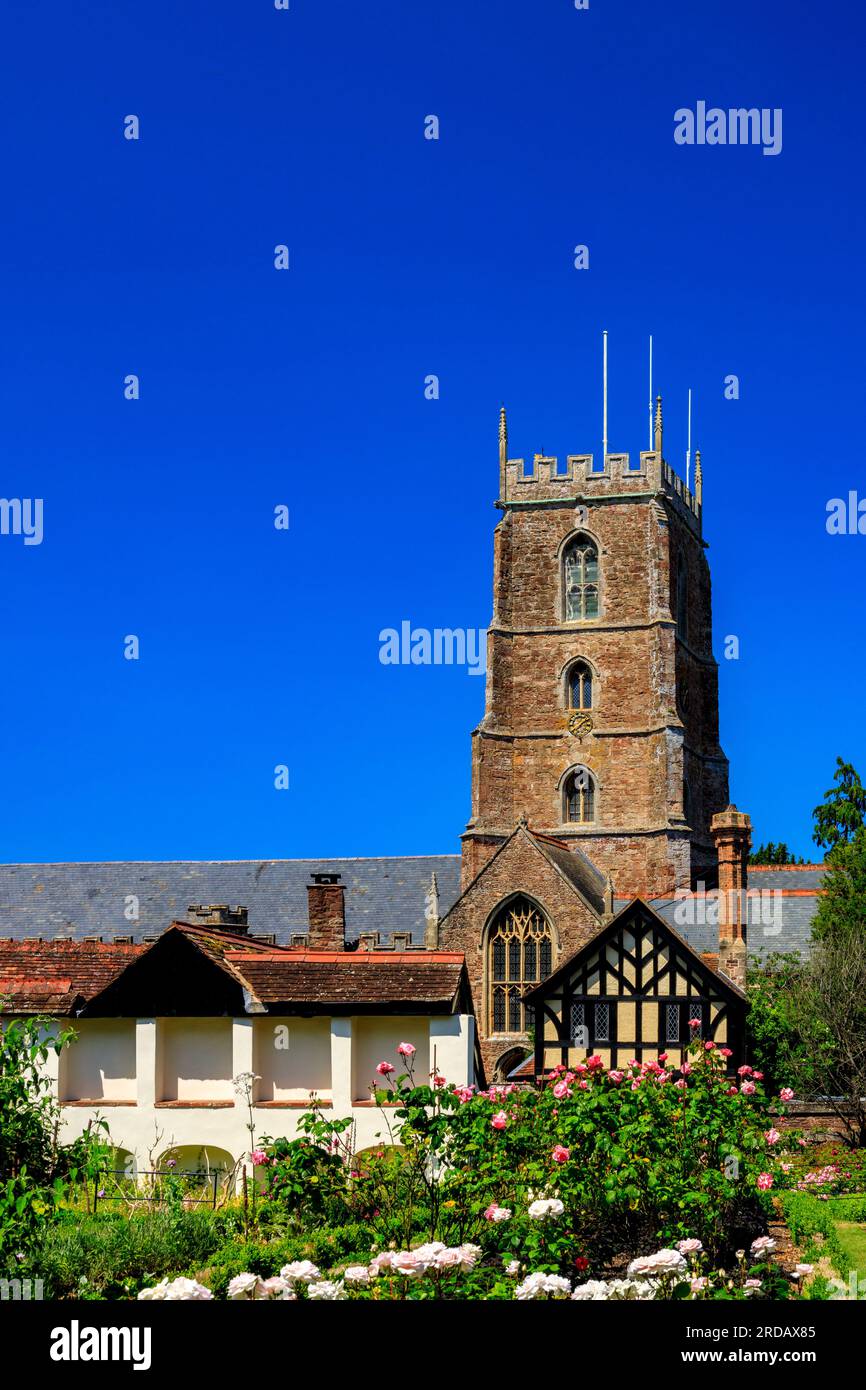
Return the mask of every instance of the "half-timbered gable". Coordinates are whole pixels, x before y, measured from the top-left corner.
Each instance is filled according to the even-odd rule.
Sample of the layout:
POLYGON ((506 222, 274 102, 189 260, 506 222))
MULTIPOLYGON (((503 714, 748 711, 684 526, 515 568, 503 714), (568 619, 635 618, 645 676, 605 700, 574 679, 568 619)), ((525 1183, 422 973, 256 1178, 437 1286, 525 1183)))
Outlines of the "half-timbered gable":
POLYGON ((695 952, 660 916, 638 899, 619 913, 594 939, 571 956, 550 978, 524 995, 524 1005, 533 1011, 536 1075, 561 1063, 569 1067, 591 1055, 599 1055, 606 1067, 618 1068, 632 1060, 653 1060, 663 1051, 675 1065, 685 1059, 688 1044, 695 1034, 733 1050, 732 1062, 742 1061, 746 1000, 742 991, 695 952))

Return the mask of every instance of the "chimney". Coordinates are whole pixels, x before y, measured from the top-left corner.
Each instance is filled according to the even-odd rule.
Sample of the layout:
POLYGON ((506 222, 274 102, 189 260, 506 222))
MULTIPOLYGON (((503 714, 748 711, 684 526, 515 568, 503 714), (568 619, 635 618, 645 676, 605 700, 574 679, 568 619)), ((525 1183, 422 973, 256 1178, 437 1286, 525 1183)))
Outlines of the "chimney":
POLYGON ((227 904, 188 905, 187 918, 190 924, 215 927, 238 934, 245 934, 248 930, 248 907, 239 905, 233 909, 227 904))
POLYGON ((308 949, 313 950, 344 951, 346 947, 345 934, 345 885, 340 882, 340 875, 336 873, 319 873, 312 876, 313 882, 307 885, 309 926, 308 949))
POLYGON ((734 805, 729 805, 726 810, 712 817, 710 830, 718 854, 719 920, 719 967, 743 989, 746 981, 748 857, 752 842, 750 816, 739 812, 734 805))

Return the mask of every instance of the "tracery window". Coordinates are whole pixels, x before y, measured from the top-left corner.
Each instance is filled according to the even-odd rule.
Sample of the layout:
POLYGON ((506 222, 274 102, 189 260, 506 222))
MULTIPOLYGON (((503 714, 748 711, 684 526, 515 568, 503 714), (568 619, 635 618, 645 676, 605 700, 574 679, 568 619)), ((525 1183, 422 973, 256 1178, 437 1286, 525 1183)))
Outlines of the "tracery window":
POLYGON ((593 542, 586 536, 578 535, 568 546, 564 554, 564 615, 567 622, 596 618, 599 613, 599 577, 598 552, 593 542))
POLYGON ((521 996, 533 985, 539 983, 552 972, 552 942, 550 929, 542 913, 530 900, 521 896, 513 899, 500 910, 491 928, 489 942, 490 1012, 493 1033, 523 1033, 531 1024, 531 1010, 522 1003, 521 996))

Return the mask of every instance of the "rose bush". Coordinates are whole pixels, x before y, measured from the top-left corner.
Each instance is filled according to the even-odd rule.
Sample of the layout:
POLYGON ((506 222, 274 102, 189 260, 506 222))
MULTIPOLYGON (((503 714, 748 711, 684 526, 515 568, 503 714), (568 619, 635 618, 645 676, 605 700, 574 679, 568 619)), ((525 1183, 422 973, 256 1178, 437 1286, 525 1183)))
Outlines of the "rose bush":
POLYGON ((330 1219, 337 1219, 336 1207, 369 1226, 373 1244, 411 1247, 420 1240, 445 1242, 450 1249, 477 1242, 487 1257, 519 1262, 531 1273, 569 1277, 577 1270, 594 1275, 649 1247, 673 1248, 682 1239, 699 1241, 716 1268, 729 1263, 766 1229, 774 1190, 784 1184, 785 1145, 773 1119, 783 1113, 785 1100, 769 1101, 760 1072, 743 1066, 734 1077, 727 1072, 728 1051, 698 1040, 679 1069, 662 1053, 658 1060, 606 1070, 598 1057, 554 1070, 540 1084, 492 1086, 486 1091, 415 1082, 413 1053, 398 1048, 406 1073, 382 1064, 376 1069, 385 1086, 374 1094, 390 1105, 382 1112, 387 1131, 380 1150, 354 1156, 344 1121, 326 1121, 313 1110, 301 1139, 261 1145, 272 1157, 268 1172, 271 1193, 285 1203, 310 1203, 308 1183, 315 1177, 319 1201, 327 1194, 330 1219))

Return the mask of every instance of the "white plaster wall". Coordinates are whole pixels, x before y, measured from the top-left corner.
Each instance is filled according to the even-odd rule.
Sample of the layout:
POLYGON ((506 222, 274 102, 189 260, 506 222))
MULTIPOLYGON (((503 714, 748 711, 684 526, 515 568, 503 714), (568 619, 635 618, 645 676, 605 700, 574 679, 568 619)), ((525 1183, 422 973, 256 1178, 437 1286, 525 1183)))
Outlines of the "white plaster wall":
MULTIPOLYGON (((220 1024, 214 1034, 220 1061, 208 1059, 196 1068, 222 1093, 216 1099, 231 1099, 231 1106, 210 1108, 200 1103, 166 1108, 156 1105, 158 1064, 157 1030, 183 1021, 140 1019, 136 1024, 137 1105, 70 1106, 62 1110, 62 1137, 67 1143, 85 1131, 88 1121, 100 1115, 108 1120, 113 1143, 135 1155, 139 1170, 150 1167, 150 1150, 158 1160, 174 1148, 224 1150, 234 1161, 248 1153, 247 1107, 235 1096, 230 1077, 252 1068, 255 1051, 255 1024, 272 1020, 245 1018, 233 1020, 191 1020, 196 1041, 188 1053, 181 1038, 175 1053, 187 1074, 206 1037, 201 1024, 220 1024), (226 1035, 229 1040, 228 1066, 224 1050, 226 1035)), ((473 1018, 467 1015, 448 1018, 372 1019, 336 1018, 329 1020, 332 1105, 325 1113, 339 1119, 350 1114, 355 1122, 355 1142, 358 1150, 372 1146, 383 1129, 382 1114, 375 1106, 352 1104, 356 1073, 363 1076, 383 1058, 400 1065, 394 1049, 400 1040, 412 1041, 418 1049, 417 1080, 426 1080, 435 1047, 438 1071, 456 1086, 473 1082, 473 1018)), ((296 1105, 253 1109, 256 1136, 294 1137, 304 1109, 296 1105)))
POLYGON ((407 1069, 405 1059, 396 1053, 398 1044, 403 1041, 413 1044, 417 1048, 414 1060, 414 1075, 417 1084, 428 1084, 430 1065, 429 1035, 430 1020, 425 1017, 360 1017, 353 1019, 353 1100, 370 1100, 370 1084, 374 1082, 381 1087, 386 1084, 375 1070, 379 1062, 386 1061, 394 1066, 396 1075, 403 1074, 407 1069))
POLYGON ((322 1099, 331 1097, 331 1037, 330 1020, 326 1018, 256 1018, 253 1024, 253 1070, 260 1078, 256 1087, 256 1098, 260 1103, 307 1099, 309 1092, 314 1089, 322 1099))
POLYGON ((225 1101, 234 1099, 233 1079, 233 1022, 228 1019, 179 1018, 159 1020, 157 1031, 157 1099, 163 1101, 225 1101))
POLYGON ((134 1019, 78 1020, 75 1025, 76 1038, 61 1053, 59 1071, 60 1096, 63 1101, 94 1099, 135 1101, 136 1097, 136 1029, 134 1019))

